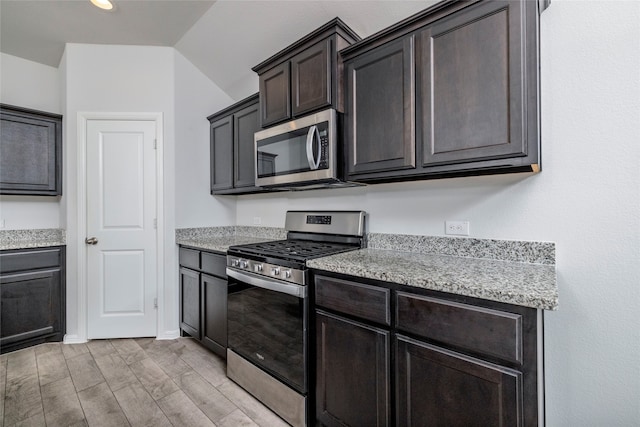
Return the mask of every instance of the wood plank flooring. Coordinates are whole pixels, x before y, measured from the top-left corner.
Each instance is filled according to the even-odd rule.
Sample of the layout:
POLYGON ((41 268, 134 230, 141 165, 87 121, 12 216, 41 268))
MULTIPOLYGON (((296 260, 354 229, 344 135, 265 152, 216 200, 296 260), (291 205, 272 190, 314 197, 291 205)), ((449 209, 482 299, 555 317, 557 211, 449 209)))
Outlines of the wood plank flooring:
POLYGON ((94 426, 98 427, 121 426, 153 426, 282 427, 289 425, 241 388, 227 378, 225 362, 190 338, 181 338, 173 340, 156 340, 152 338, 137 339, 93 340, 85 344, 64 345, 59 343, 45 344, 0 356, 0 427, 27 426, 94 426))

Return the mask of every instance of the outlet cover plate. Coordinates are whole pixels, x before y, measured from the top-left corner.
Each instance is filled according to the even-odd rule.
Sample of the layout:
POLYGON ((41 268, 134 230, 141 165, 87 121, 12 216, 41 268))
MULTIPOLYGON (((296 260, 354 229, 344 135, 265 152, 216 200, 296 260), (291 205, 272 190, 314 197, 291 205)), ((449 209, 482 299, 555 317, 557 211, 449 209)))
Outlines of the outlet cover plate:
POLYGON ((469 221, 445 221, 445 234, 450 235, 469 236, 470 225, 469 221))

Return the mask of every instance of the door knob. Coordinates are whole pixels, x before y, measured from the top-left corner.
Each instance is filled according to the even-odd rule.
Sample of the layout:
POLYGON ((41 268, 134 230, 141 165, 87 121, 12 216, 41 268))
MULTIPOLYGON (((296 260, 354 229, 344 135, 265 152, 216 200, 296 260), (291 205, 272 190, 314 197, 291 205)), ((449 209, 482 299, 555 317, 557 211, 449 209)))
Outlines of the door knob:
POLYGON ((98 243, 98 239, 95 237, 90 237, 92 238, 87 238, 85 239, 85 243, 90 245, 94 245, 98 243))

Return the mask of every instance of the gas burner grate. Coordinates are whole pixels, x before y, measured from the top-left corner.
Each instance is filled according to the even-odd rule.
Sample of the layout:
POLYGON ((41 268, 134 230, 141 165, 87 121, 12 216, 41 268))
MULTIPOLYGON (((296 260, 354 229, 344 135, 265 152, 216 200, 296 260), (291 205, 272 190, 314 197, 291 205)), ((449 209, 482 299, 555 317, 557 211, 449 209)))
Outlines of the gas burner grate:
POLYGON ((338 253, 354 249, 354 247, 349 245, 301 240, 282 240, 246 245, 242 245, 242 251, 246 253, 252 253, 258 255, 265 255, 277 257, 296 257, 304 260, 338 253))

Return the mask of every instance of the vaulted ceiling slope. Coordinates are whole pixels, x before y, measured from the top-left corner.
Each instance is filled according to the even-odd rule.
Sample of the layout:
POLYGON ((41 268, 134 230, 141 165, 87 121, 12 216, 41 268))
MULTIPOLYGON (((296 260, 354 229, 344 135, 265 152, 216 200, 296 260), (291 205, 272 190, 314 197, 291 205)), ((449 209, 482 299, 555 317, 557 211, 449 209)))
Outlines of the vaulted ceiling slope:
POLYGON ((161 46, 173 46, 231 97, 237 99, 247 96, 246 82, 256 79, 250 68, 337 16, 362 37, 370 35, 431 5, 437 1, 395 0, 370 1, 356 0, 333 1, 317 0, 112 0, 115 5, 114 11, 106 12, 92 6, 88 0, 0 0, 0 50, 5 53, 48 65, 58 67, 66 43, 113 44, 161 46))
POLYGON ((115 8, 111 11, 106 11, 96 8, 87 0, 0 0, 0 48, 2 52, 55 67, 58 66, 66 43, 113 44, 161 46, 174 46, 204 13, 213 5, 215 1, 187 0, 179 0, 167 1, 163 0, 125 1, 114 0, 115 8))

